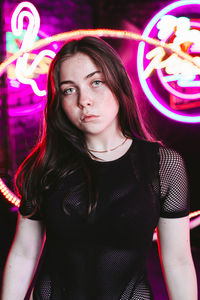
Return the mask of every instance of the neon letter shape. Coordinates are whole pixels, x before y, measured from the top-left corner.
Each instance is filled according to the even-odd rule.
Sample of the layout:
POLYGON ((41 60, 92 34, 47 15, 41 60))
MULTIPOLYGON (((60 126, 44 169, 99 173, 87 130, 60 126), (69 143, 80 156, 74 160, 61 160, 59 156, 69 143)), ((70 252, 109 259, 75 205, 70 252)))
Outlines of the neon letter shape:
MULTIPOLYGON (((26 16, 29 22, 20 50, 25 52, 33 46, 36 38, 39 31, 40 25, 40 19, 39 14, 37 10, 33 4, 29 2, 21 2, 16 8, 12 16, 11 22, 11 26, 13 34, 17 36, 21 35, 23 31, 23 21, 26 16), (30 10, 22 10, 26 8, 30 10)), ((38 87, 36 82, 32 79, 25 77, 34 72, 35 69, 44 56, 47 55, 54 59, 55 53, 50 50, 42 50, 35 59, 29 67, 28 64, 28 60, 29 54, 24 52, 23 56, 18 58, 16 64, 16 76, 19 81, 25 84, 30 84, 32 88, 36 95, 41 96, 47 95, 45 90, 41 91, 38 87)))
MULTIPOLYGON (((200 31, 195 29, 191 29, 192 22, 189 18, 185 17, 177 17, 170 15, 164 15, 157 24, 157 28, 159 29, 158 35, 159 39, 165 41, 170 38, 170 35, 174 34, 175 36, 172 45, 178 49, 176 50, 180 50, 180 46, 184 46, 186 52, 190 49, 190 52, 196 51, 200 51, 200 31)), ((177 81, 177 84, 181 87, 200 87, 200 80, 196 80, 196 75, 200 75, 200 69, 193 64, 185 61, 179 58, 173 53, 169 58, 162 62, 159 66, 157 65, 156 69, 165 68, 166 73, 176 75, 179 77, 173 76, 168 77, 169 81, 167 79, 167 78, 162 76, 162 72, 158 72, 159 79, 165 82, 177 81)), ((197 56, 192 59, 198 63, 199 57, 197 56)), ((172 94, 176 94, 178 96, 175 90, 172 94)), ((151 50, 146 57, 152 52, 151 50)), ((164 83, 165 87, 169 86, 164 83)), ((181 98, 185 98, 184 94, 181 98)), ((170 92, 168 87, 167 91, 168 90, 170 92)))

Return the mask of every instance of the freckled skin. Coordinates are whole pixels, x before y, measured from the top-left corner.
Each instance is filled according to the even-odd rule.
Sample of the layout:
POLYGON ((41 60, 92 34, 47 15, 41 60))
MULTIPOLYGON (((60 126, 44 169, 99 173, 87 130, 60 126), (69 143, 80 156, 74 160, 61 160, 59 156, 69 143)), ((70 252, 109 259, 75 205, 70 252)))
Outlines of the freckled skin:
POLYGON ((97 67, 90 57, 82 53, 78 53, 73 56, 62 63, 60 71, 60 87, 62 94, 62 108, 67 116, 73 124, 85 133, 86 137, 111 134, 115 134, 119 131, 118 118, 119 105, 117 100, 107 85, 99 67, 97 67), (96 115, 97 117, 82 120, 83 115, 96 115))

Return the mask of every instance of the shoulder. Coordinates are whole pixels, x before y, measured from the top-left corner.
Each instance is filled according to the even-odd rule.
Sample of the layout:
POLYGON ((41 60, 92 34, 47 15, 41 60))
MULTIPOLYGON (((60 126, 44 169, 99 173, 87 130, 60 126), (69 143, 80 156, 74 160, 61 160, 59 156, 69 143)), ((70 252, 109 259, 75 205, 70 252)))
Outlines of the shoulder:
POLYGON ((165 168, 167 167, 172 168, 177 170, 177 171, 183 168, 185 168, 185 163, 183 158, 181 154, 175 150, 174 149, 163 146, 160 145, 159 147, 160 165, 161 168, 165 168))
POLYGON ((139 148, 148 149, 154 149, 152 148, 158 149, 160 145, 161 146, 162 144, 158 141, 153 141, 145 140, 141 138, 136 137, 136 138, 133 139, 133 143, 135 143, 139 148))
POLYGON ((142 154, 143 152, 147 154, 146 155, 150 154, 150 150, 151 151, 157 154, 159 158, 160 162, 161 165, 165 164, 176 165, 184 165, 184 160, 181 154, 177 151, 176 150, 169 147, 164 146, 160 141, 150 141, 139 138, 135 138, 133 142, 135 143, 136 147, 138 150, 138 152, 142 154))
POLYGON ((162 147, 160 142, 156 141, 150 141, 138 138, 137 138, 133 140, 135 152, 138 158, 151 165, 155 163, 157 164, 155 165, 159 164, 160 156, 159 152, 159 148, 162 147))
POLYGON ((138 178, 142 178, 147 182, 152 181, 152 177, 157 177, 159 169, 159 143, 136 138, 133 141, 132 161, 134 162, 135 173, 139 174, 138 175, 138 178))
POLYGON ((177 177, 177 175, 186 177, 186 169, 184 160, 181 154, 175 150, 171 148, 164 146, 161 142, 157 141, 148 141, 136 138, 135 141, 135 152, 142 165, 144 165, 146 170, 150 169, 159 171, 161 177, 169 178, 173 181, 174 176, 177 177))
POLYGON ((159 151, 160 155, 161 155, 167 159, 173 159, 182 160, 182 155, 177 151, 171 148, 161 145, 159 145, 159 151))
POLYGON ((188 178, 186 170, 185 163, 181 154, 173 149, 161 146, 159 147, 160 159, 160 166, 159 170, 160 182, 161 209, 160 216, 164 218, 177 218, 186 216, 189 212, 189 191, 188 178))

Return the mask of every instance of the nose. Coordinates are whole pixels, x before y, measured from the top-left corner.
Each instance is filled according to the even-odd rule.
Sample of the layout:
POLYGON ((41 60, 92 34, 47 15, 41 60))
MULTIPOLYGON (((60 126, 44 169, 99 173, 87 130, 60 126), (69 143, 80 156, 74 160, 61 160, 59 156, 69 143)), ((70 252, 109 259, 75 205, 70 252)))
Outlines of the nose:
POLYGON ((79 96, 78 102, 78 106, 82 108, 84 107, 91 106, 93 103, 92 98, 88 91, 82 91, 84 90, 80 91, 79 96))

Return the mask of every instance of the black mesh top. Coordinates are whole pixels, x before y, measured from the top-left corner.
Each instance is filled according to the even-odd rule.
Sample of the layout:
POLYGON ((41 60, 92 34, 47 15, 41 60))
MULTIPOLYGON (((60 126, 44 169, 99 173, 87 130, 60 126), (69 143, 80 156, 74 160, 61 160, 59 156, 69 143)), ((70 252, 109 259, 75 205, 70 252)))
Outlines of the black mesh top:
MULTIPOLYGON (((181 157, 176 151, 163 147, 158 144, 134 139, 132 144, 126 153, 117 160, 105 162, 93 161, 97 175, 99 191, 98 202, 95 213, 87 217, 86 213, 87 185, 82 183, 79 189, 74 191, 74 187, 83 182, 84 175, 80 169, 63 179, 57 187, 46 192, 42 210, 43 220, 46 226, 46 241, 42 264, 35 284, 33 296, 33 300, 149 300, 153 297, 146 273, 146 258, 152 242, 152 237, 160 217, 169 218, 178 218, 188 215, 189 209, 187 178, 183 161, 181 157), (68 212, 64 212, 63 207, 68 212)), ((30 203, 23 203, 19 210, 22 215, 30 213, 30 203)), ((39 219, 37 212, 31 219, 39 219)))

